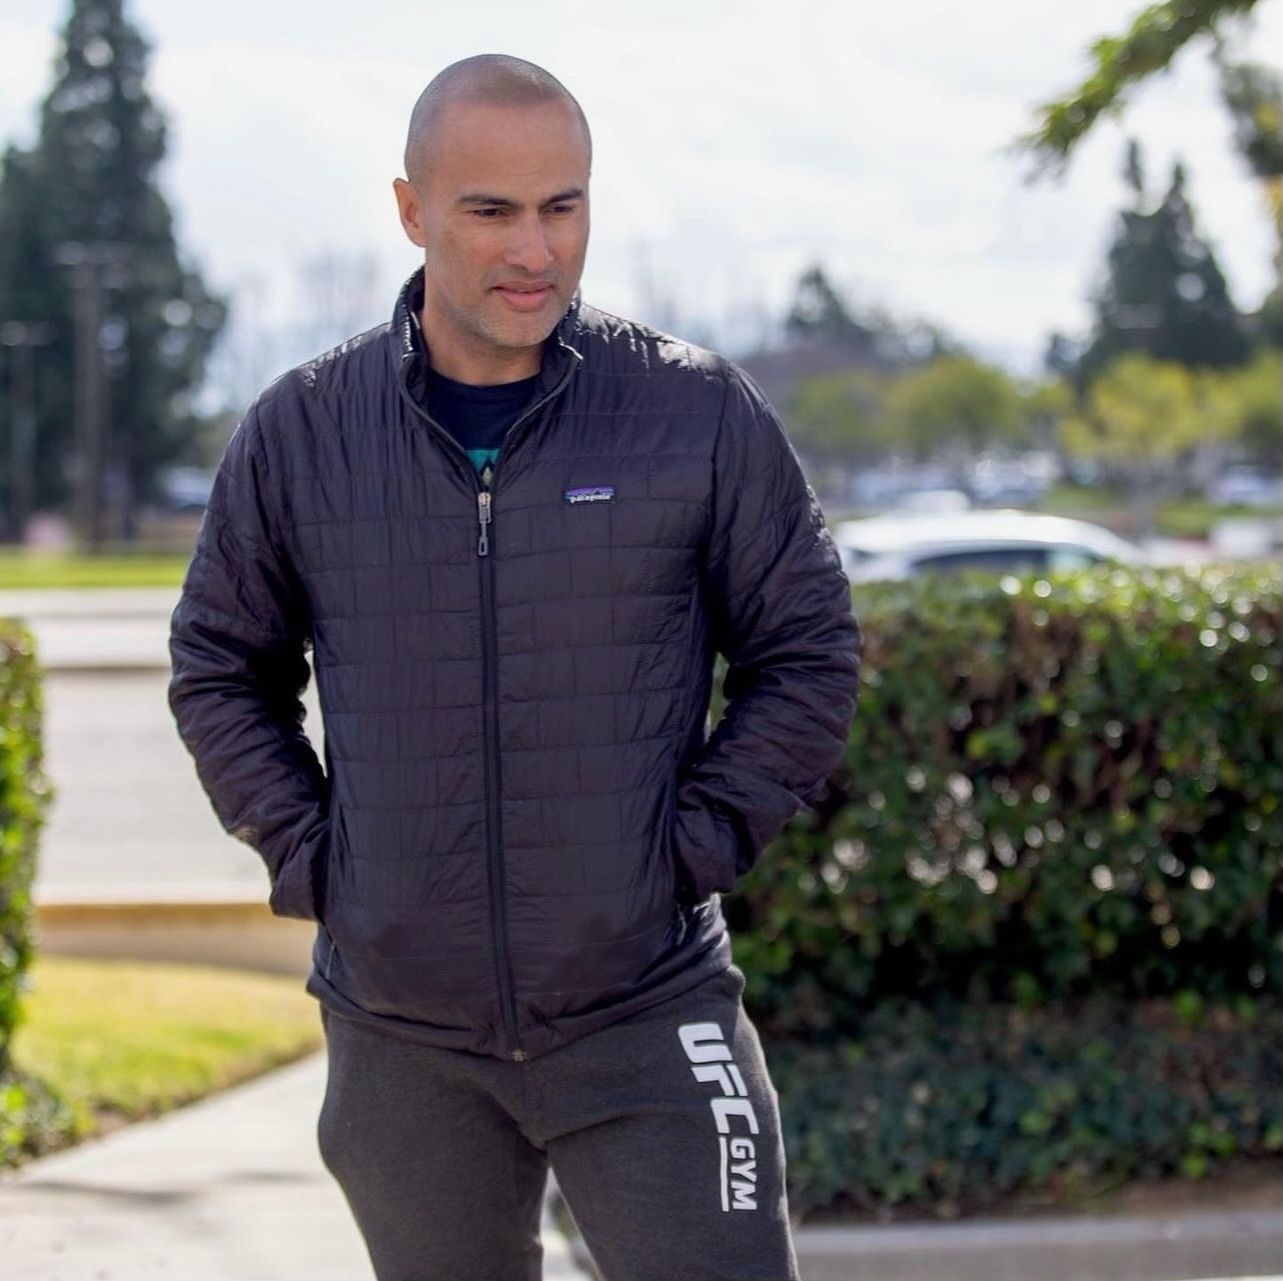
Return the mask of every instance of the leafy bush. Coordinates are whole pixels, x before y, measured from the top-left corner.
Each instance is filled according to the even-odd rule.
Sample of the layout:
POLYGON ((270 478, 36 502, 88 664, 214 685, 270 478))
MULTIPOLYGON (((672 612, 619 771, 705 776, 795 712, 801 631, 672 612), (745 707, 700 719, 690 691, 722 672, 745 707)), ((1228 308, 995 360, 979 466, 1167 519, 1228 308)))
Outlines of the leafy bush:
POLYGON ((74 1139, 84 1137, 92 1128, 91 1119, 78 1117, 68 1103, 40 1079, 10 1066, 0 1071, 0 1168, 34 1157, 58 1150, 74 1139))
POLYGON ((932 1009, 913 1001, 890 1000, 869 1014, 860 1035, 824 1045, 766 1041, 765 1051, 779 1092, 788 1164, 790 1210, 796 1213, 911 1210, 947 1216, 991 1207, 1016 1194, 1041 1192, 1056 1200, 1101 1189, 1123 1179, 1178 1173, 1197 1178, 1229 1159, 1283 1154, 1283 1006, 1243 996, 1226 1005, 1203 1005, 1195 999, 1134 1001, 1100 996, 1064 1008, 1039 1010, 946 1003, 932 1009))
POLYGON ((53 792, 42 768, 42 694, 39 669, 30 632, 10 620, 0 620, 0 1165, 18 1150, 44 1150, 46 1133, 59 1132, 66 1120, 59 1102, 37 1082, 10 1069, 10 1038, 18 1021, 24 973, 31 961, 32 886, 37 838, 53 792))
POLYGON ((1038 577, 966 574, 857 588, 854 605, 865 635, 862 689, 846 762, 817 806, 794 819, 724 904, 755 1016, 765 1036, 836 1036, 860 1032, 868 1013, 892 997, 1011 1002, 1027 1008, 1103 992, 1137 999, 1192 991, 1210 1000, 1283 989, 1283 753, 1280 742, 1280 581, 1277 569, 1212 567, 1197 571, 1096 569, 1038 577))
POLYGON ((862 690, 846 761, 817 805, 791 822, 724 903, 750 1014, 762 1035, 782 1102, 792 1208, 800 1212, 908 1209, 950 1214, 991 1206, 1021 1191, 1063 1197, 1126 1178, 1204 1174, 1229 1159, 1283 1152, 1283 753, 1280 742, 1280 577, 1277 568, 1211 566, 1198 571, 1098 569, 1021 577, 971 573, 857 587, 853 601, 864 635, 862 690))

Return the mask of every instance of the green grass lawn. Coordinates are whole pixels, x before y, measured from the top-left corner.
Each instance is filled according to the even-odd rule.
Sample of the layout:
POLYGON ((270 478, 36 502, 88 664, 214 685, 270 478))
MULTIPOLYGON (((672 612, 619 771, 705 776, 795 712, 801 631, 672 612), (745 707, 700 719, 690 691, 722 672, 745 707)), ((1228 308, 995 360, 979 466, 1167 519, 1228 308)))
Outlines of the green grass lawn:
POLYGON ((1183 498, 1161 503, 1156 507, 1154 516, 1156 533, 1172 537, 1207 538, 1214 524, 1223 519, 1278 519, 1283 513, 1283 507, 1253 507, 1240 504, 1226 505, 1195 498, 1183 498))
MULTIPOLYGON (((1283 512, 1279 506, 1256 507, 1240 504, 1218 504, 1197 496, 1181 496, 1156 502, 1153 513, 1154 535, 1206 539, 1213 525, 1222 519, 1233 518, 1277 519, 1283 512)), ((1112 525, 1130 523, 1129 496, 1122 492, 1064 484, 1050 488, 1039 505, 1040 510, 1071 515, 1112 525)))
POLYGON ((27 552, 7 548, 0 551, 0 589, 106 587, 180 587, 189 558, 183 555, 137 554, 94 557, 72 554, 48 554, 27 552))
POLYGON ((304 991, 301 979, 209 967, 46 956, 37 958, 28 973, 32 984, 21 1000, 24 1014, 10 1046, 15 1067, 43 1080, 69 1104, 76 1118, 76 1137, 84 1137, 121 1121, 150 1117, 293 1060, 324 1045, 317 1002, 304 991))
POLYGON ((1107 511, 1125 503, 1125 498, 1114 491, 1102 488, 1060 482, 1050 486, 1039 502, 1031 504, 1033 508, 1053 513, 1072 512, 1076 515, 1097 511, 1107 511))

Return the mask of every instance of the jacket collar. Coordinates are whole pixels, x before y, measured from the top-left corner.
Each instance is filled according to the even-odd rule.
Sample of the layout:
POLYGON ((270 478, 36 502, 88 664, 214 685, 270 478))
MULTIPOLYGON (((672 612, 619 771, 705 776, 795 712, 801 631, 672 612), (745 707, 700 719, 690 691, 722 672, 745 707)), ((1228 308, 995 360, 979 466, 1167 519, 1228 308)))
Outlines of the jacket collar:
MULTIPOLYGON (((418 317, 423 300, 425 268, 421 265, 406 281, 399 292, 394 308, 391 333, 398 375, 418 402, 424 405, 426 397, 427 345, 418 317)), ((582 361, 582 353, 574 341, 581 333, 581 291, 577 288, 565 313, 545 342, 534 392, 535 399, 547 395, 582 361)))

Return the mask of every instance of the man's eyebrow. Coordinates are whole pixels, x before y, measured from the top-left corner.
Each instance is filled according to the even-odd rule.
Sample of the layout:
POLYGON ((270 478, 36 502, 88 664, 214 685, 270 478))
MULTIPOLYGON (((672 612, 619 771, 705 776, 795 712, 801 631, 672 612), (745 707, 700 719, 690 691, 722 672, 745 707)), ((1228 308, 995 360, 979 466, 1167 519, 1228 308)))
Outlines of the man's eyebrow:
POLYGON ((584 194, 583 190, 578 187, 573 187, 552 196, 544 203, 549 204, 563 202, 582 198, 584 194))
MULTIPOLYGON (((515 208, 518 202, 506 197, 491 195, 479 192, 462 195, 457 203, 461 205, 482 205, 509 208, 515 208)), ((574 187, 555 194, 547 199, 543 204, 552 204, 582 198, 584 193, 582 188, 574 187)))
POLYGON ((463 205, 491 205, 511 207, 516 203, 507 198, 479 193, 472 193, 461 196, 457 203, 463 205))

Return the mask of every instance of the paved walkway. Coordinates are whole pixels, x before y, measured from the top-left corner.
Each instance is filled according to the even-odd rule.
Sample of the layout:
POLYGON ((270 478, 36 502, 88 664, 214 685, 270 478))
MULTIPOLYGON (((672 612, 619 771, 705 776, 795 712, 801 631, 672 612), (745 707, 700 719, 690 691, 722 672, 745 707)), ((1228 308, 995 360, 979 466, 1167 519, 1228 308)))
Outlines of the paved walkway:
MULTIPOLYGON (((192 761, 177 732, 167 698, 169 677, 168 626, 179 588, 0 590, 0 617, 19 617, 32 629, 44 674, 45 767, 56 792, 41 839, 35 886, 36 900, 93 901, 101 897, 170 898, 186 889, 199 898, 205 886, 220 886, 223 896, 265 902, 268 890, 266 872, 256 852, 225 834, 201 786, 192 761)), ((314 681, 310 681, 302 700, 307 711, 305 730, 320 759, 324 749, 324 730, 314 681)))
POLYGON ((33 631, 42 667, 65 670, 168 669, 170 661, 168 649, 169 615, 179 599, 179 587, 150 588, 82 588, 0 589, 0 617, 18 617, 33 631))
MULTIPOLYGON (((321 1162, 314 1131, 325 1087, 325 1058, 322 1052, 242 1086, 0 1176, 0 1276, 27 1281, 287 1281, 372 1281, 373 1271, 341 1191, 321 1162)), ((545 1281, 586 1281, 587 1274, 575 1267, 564 1235, 544 1216, 545 1281)))

